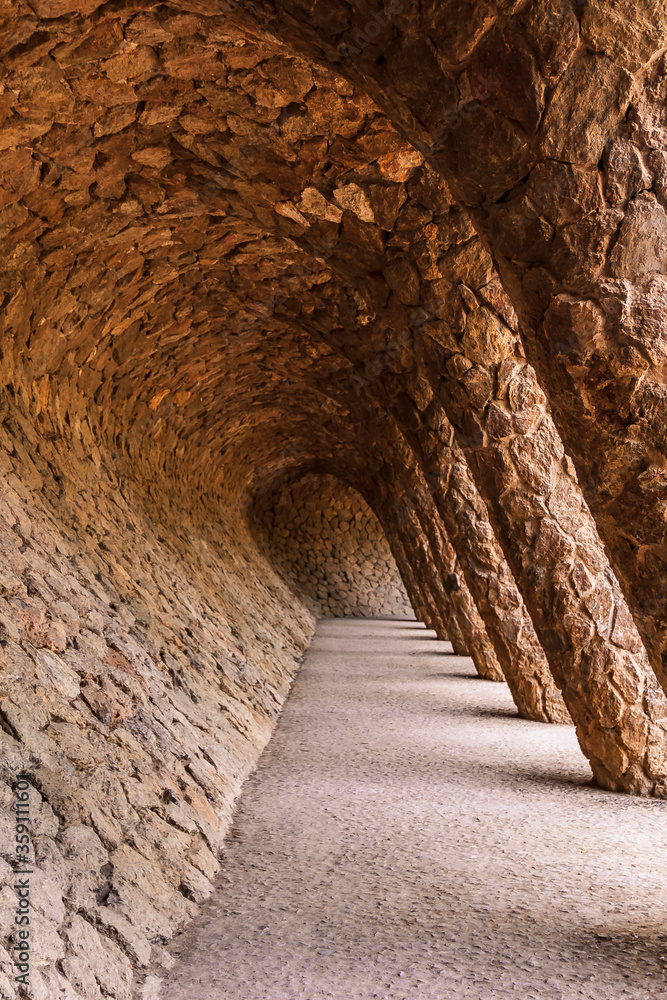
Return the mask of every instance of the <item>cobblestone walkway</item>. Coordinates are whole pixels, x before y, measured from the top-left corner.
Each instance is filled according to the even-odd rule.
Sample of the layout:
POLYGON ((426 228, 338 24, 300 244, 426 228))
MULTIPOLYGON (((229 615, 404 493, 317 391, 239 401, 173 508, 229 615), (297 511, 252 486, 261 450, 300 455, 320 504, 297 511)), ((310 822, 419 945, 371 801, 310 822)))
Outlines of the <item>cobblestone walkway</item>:
POLYGON ((517 1000, 571 998, 654 1000, 667 994, 667 804, 606 793, 593 788, 572 728, 520 721, 504 686, 474 678, 470 660, 448 655, 449 647, 415 622, 347 619, 322 621, 274 736, 253 777, 245 785, 217 893, 171 949, 178 959, 158 994, 161 1000, 297 1000, 388 998, 400 1000, 517 1000))

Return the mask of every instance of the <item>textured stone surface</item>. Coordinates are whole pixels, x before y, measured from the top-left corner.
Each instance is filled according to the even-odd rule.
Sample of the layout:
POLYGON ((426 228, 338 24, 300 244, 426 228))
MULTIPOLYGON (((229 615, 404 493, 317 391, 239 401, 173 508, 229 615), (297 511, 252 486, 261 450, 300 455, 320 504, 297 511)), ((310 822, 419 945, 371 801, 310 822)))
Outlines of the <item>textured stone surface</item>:
POLYGON ((591 787, 571 727, 543 726, 515 718, 508 691, 470 676, 470 663, 447 655, 448 647, 424 630, 397 622, 321 622, 275 734, 244 791, 222 864, 218 892, 171 950, 178 962, 163 978, 158 1000, 278 1000, 385 997, 413 1000, 470 1000, 567 998, 649 1000, 664 995, 665 954, 662 916, 666 886, 664 866, 654 847, 664 836, 663 804, 608 795, 591 787))
MULTIPOLYGON (((561 446, 522 355, 515 319, 488 255, 480 248, 467 213, 453 208, 450 189, 399 136, 362 89, 298 58, 229 18, 222 26, 200 14, 186 17, 128 12, 122 23, 111 11, 97 24, 81 22, 73 41, 66 21, 53 22, 39 45, 26 14, 26 52, 12 53, 6 79, 19 93, 7 122, 9 222, 6 260, 8 363, 5 378, 57 430, 76 433, 84 416, 143 462, 147 435, 168 470, 179 474, 182 460, 205 487, 244 488, 263 458, 267 475, 319 446, 328 454, 356 395, 383 395, 387 374, 413 371, 415 336, 427 345, 426 371, 447 410, 503 548, 560 685, 570 689, 569 707, 600 778, 618 787, 649 788, 662 780, 645 762, 646 737, 661 741, 654 719, 643 719, 637 739, 641 698, 611 724, 579 669, 582 636, 587 629, 622 675, 624 660, 593 611, 611 585, 621 620, 626 614, 588 520, 584 552, 575 546, 590 580, 574 585, 571 519, 587 518, 573 474, 564 466, 561 446), (58 93, 56 121, 19 99, 23 76, 58 93), (539 587, 527 564, 534 550, 547 561, 539 587), (616 744, 613 770, 601 764, 610 740, 616 744), (93 91, 77 82, 91 74, 104 83, 93 91), (226 457, 218 468, 209 466, 212 447, 226 457), (109 101, 103 115, 95 101, 109 101), (94 243, 79 236, 94 230, 94 243)), ((404 58, 424 55, 422 70, 448 75, 413 42, 397 57, 394 87, 430 125, 456 96, 451 88, 436 90, 407 69, 404 58)), ((499 94, 504 80, 488 78, 489 94, 457 126, 460 142, 446 142, 442 151, 466 159, 466 142, 485 138, 480 123, 518 138, 499 94)), ((562 79, 578 34, 565 32, 560 56, 550 41, 536 60, 508 26, 499 49, 519 52, 528 78, 562 79)), ((530 254, 539 258, 551 232, 530 215, 530 254)), ((513 215, 502 203, 491 214, 514 247, 513 215)), ((496 19, 484 19, 460 51, 465 61, 496 19)), ((474 88, 494 67, 488 44, 474 68, 474 88)), ((521 31, 533 38, 539 21, 521 14, 521 31)), ((618 176, 623 149, 610 159, 618 176)), ((635 188, 643 171, 631 160, 635 188)), ((470 171, 464 177, 471 192, 478 182, 470 171)), ((524 164, 512 151, 511 171, 524 164)), ((392 399, 406 383, 392 382, 392 399)), ((382 101, 396 120, 396 105, 382 101)))
POLYGON ((209 890, 216 850, 236 793, 266 740, 314 621, 257 548, 245 516, 252 501, 285 480, 315 473, 337 476, 361 494, 382 526, 416 613, 470 656, 482 677, 509 680, 520 712, 553 719, 561 712, 547 664, 598 782, 608 788, 664 796, 667 783, 667 703, 650 668, 635 621, 659 679, 666 684, 664 299, 666 191, 664 8, 654 1, 574 4, 566 0, 364 3, 264 0, 227 7, 205 0, 176 5, 63 0, 20 1, 0 9, 0 459, 2 731, 7 747, 7 778, 22 765, 39 771, 41 876, 43 949, 34 989, 43 998, 128 994, 130 964, 143 967, 209 890), (82 880, 80 857, 99 875, 82 880))
POLYGON ((638 5, 594 1, 583 10, 567 0, 535 0, 528 4, 494 4, 484 0, 448 4, 403 3, 390 17, 381 17, 379 1, 352 11, 344 0, 327 5, 326 17, 313 2, 304 6, 289 0, 265 0, 259 7, 265 24, 305 54, 363 84, 447 182, 458 203, 466 206, 495 254, 505 286, 519 314, 528 357, 549 397, 555 418, 651 658, 663 685, 667 684, 667 591, 662 584, 666 564, 663 286, 666 272, 665 171, 667 148, 664 41, 667 19, 664 3, 648 0, 638 5))
POLYGON ((317 476, 311 474, 256 502, 257 540, 263 546, 273 567, 283 578, 292 582, 302 602, 316 617, 375 616, 414 617, 389 546, 377 519, 358 493, 331 476, 317 476))
MULTIPOLYGON (((268 738, 299 657, 312 631, 313 617, 269 567, 240 521, 223 523, 165 504, 161 487, 128 483, 123 467, 57 451, 15 414, 0 427, 0 449, 6 472, 0 490, 0 534, 3 552, 3 594, 0 598, 0 753, 2 822, 0 895, 11 919, 2 920, 0 945, 9 950, 13 928, 13 878, 7 861, 15 855, 10 811, 16 774, 22 769, 34 775, 31 832, 35 857, 32 994, 37 999, 107 996, 130 1000, 132 971, 148 965, 163 942, 196 913, 196 904, 208 895, 236 795, 268 738)), ((14 998, 12 970, 3 958, 3 996, 14 998)))
MULTIPOLYGON (((376 506, 390 544, 395 545, 394 538, 401 539, 408 564, 407 574, 417 574, 425 590, 428 611, 435 612, 434 626, 439 638, 444 639, 452 632, 452 618, 455 632, 460 632, 464 647, 462 651, 469 653, 480 676, 490 680, 503 680, 503 675, 479 612, 460 573, 453 549, 441 531, 433 514, 433 501, 423 486, 404 493, 389 509, 376 498, 376 506)), ((429 613, 427 620, 434 616, 429 613)))
POLYGON ((560 693, 553 680, 548 663, 513 577, 496 539, 486 508, 475 486, 462 453, 455 445, 452 430, 441 407, 430 397, 428 426, 422 436, 423 442, 422 453, 426 477, 450 541, 458 556, 463 576, 468 584, 520 714, 524 717, 540 721, 567 722, 570 718, 560 693))

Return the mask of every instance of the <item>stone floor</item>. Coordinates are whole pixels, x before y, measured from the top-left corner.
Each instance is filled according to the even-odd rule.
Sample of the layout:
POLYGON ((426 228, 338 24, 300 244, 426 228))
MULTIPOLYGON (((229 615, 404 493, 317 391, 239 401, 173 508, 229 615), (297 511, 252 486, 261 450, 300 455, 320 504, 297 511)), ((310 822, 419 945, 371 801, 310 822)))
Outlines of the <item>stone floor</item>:
POLYGON ((323 998, 390 998, 456 1000, 588 998, 611 1000, 667 997, 667 803, 629 798, 594 789, 572 729, 519 720, 505 686, 476 679, 469 659, 457 657, 416 622, 347 619, 321 622, 271 743, 243 792, 217 893, 171 949, 178 959, 161 987, 154 978, 150 992, 162 1000, 319 1000, 323 998))

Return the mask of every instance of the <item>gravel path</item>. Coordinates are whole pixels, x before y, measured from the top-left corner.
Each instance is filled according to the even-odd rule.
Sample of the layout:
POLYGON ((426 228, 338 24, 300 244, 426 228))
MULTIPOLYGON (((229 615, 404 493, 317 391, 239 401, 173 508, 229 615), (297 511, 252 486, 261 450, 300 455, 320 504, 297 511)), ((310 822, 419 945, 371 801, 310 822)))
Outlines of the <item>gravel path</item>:
POLYGON ((505 686, 476 679, 469 659, 454 656, 422 626, 415 622, 348 619, 322 621, 269 747, 244 788, 217 892, 171 950, 178 959, 158 993, 160 1000, 302 1000, 376 998, 461 1000, 581 998, 646 1000, 667 996, 667 803, 636 799, 595 790, 572 729, 519 720, 505 686))

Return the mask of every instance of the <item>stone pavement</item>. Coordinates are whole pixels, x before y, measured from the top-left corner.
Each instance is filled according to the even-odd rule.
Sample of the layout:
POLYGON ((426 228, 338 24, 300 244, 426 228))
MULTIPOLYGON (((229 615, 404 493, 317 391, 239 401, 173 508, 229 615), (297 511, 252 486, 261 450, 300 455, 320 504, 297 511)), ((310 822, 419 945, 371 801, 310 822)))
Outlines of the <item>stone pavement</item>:
POLYGON ((519 720, 505 686, 476 678, 469 659, 454 656, 418 622, 348 619, 321 622, 272 740, 243 791, 225 856, 218 890, 170 949, 177 960, 160 987, 154 977, 149 992, 163 1000, 299 1000, 389 998, 400 1000, 575 1000, 651 1000, 667 996, 667 864, 667 803, 603 792, 593 787, 573 729, 519 720))

